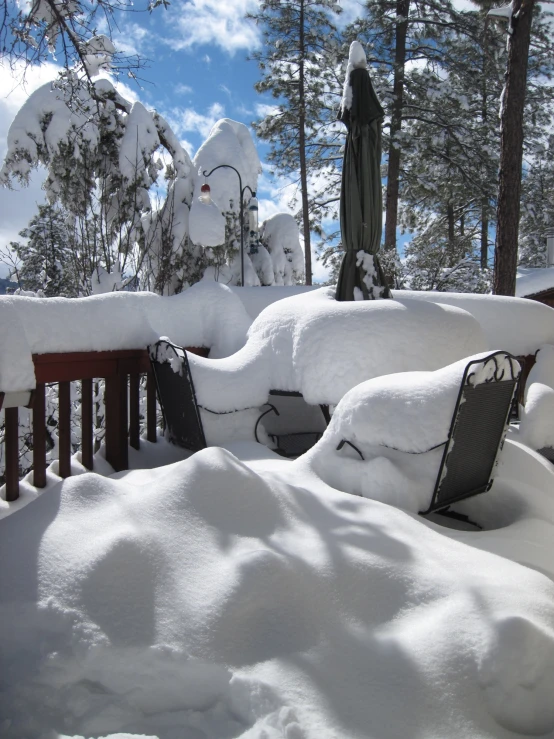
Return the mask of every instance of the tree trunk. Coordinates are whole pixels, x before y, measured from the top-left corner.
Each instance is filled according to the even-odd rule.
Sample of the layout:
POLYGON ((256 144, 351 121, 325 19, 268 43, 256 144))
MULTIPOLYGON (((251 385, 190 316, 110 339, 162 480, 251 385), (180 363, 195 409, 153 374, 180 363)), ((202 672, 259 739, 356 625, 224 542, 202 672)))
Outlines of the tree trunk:
POLYGON ((306 160, 305 137, 305 117, 304 62, 305 49, 304 34, 304 0, 300 1, 300 23, 299 46, 300 55, 299 66, 299 152, 303 227, 305 262, 305 285, 312 285, 312 271, 309 212, 308 193, 306 160))
MULTIPOLYGON (((483 195, 481 202, 481 218, 480 259, 480 269, 485 271, 488 267, 488 242, 489 220, 489 199, 487 195, 483 195)), ((482 79, 481 100, 481 114, 483 127, 486 128, 488 120, 487 89, 487 68, 488 48, 487 44, 488 40, 488 27, 485 20, 483 35, 482 79)))
POLYGON ((520 208, 521 178, 523 146, 523 118, 532 15, 536 0, 514 0, 513 4, 512 31, 509 40, 506 79, 501 116, 501 142, 499 184, 493 289, 494 294, 514 296, 515 292, 520 208))
POLYGON ((398 215, 399 181, 400 167, 400 149, 395 142, 395 136, 400 132, 402 124, 402 116, 406 51, 406 41, 410 0, 397 0, 396 10, 395 51, 393 101, 391 112, 390 135, 390 141, 388 155, 387 188, 386 197, 385 249, 396 250, 396 234, 398 215))
POLYGON ((489 205, 488 198, 484 195, 481 205, 481 247, 480 264, 482 271, 488 268, 488 234, 489 226, 488 209, 489 205))

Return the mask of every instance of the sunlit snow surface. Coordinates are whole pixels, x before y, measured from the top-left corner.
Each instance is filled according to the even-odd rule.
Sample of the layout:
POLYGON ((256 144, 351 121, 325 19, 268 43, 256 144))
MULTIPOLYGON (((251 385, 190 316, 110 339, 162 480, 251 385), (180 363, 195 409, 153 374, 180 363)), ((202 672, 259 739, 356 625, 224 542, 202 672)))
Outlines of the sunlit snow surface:
MULTIPOLYGON (((3 739, 58 739, 62 737, 190 739, 368 739, 554 736, 554 467, 522 443, 517 431, 510 431, 492 490, 455 506, 484 527, 483 531, 454 530, 416 515, 430 495, 438 457, 410 455, 443 440, 464 356, 499 347, 515 352, 552 342, 551 309, 515 299, 501 300, 506 325, 500 326, 494 300, 443 295, 444 305, 412 293, 370 308, 353 302, 341 309, 323 289, 263 307, 256 292, 244 303, 224 286, 200 285, 175 298, 133 297, 125 315, 113 310, 124 299, 113 295, 73 302, 72 322, 66 320, 63 301, 9 300, 0 303, 16 322, 0 324, 14 338, 15 356, 22 358, 48 343, 41 327, 63 324, 58 351, 81 337, 96 348, 111 348, 126 334, 145 341, 164 333, 177 342, 216 346, 220 359, 190 358, 200 403, 264 402, 268 388, 301 389, 312 403, 340 401, 323 439, 301 459, 290 463, 259 444, 231 442, 238 430, 226 428, 227 448, 212 447, 191 457, 162 441, 129 451, 134 470, 109 477, 111 468, 98 456, 93 475, 74 462, 75 477, 59 482, 54 463, 42 494, 24 481, 20 503, 1 503, 0 548, 0 734, 3 739), (368 453, 365 461, 335 443, 347 434, 368 453), (413 371, 380 379, 387 372, 413 371), (394 444, 394 455, 380 447, 394 444)), ((534 376, 538 383, 550 374, 551 349, 545 348, 534 376)), ((15 369, 4 361, 0 377, 16 381, 15 369)))
MULTIPOLYGON (((553 551, 552 469, 515 441, 506 444, 501 474, 491 492, 464 504, 489 530, 479 533, 448 530, 388 505, 334 491, 317 477, 308 458, 290 463, 255 445, 208 449, 164 468, 120 473, 111 479, 94 474, 79 475, 50 488, 34 502, 0 522, 2 649, 0 712, 5 739, 146 735, 162 739, 314 737, 511 737, 515 734, 554 736, 554 706, 550 697, 554 678, 554 584, 553 551)), ((155 450, 163 458, 167 445, 155 450)))

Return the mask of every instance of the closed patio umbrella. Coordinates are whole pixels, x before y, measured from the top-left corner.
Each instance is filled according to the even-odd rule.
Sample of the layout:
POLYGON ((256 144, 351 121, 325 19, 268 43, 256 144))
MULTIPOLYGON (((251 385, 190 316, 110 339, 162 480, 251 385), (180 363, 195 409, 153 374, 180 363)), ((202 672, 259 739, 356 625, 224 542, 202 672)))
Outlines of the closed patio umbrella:
POLYGON ((340 203, 340 224, 344 253, 336 291, 336 299, 343 301, 362 299, 389 298, 391 295, 377 256, 380 245, 382 230, 382 198, 380 169, 381 153, 381 121, 384 113, 373 88, 367 66, 365 54, 360 43, 356 41, 351 44, 344 93, 338 118, 346 125, 348 130, 344 154, 340 203))

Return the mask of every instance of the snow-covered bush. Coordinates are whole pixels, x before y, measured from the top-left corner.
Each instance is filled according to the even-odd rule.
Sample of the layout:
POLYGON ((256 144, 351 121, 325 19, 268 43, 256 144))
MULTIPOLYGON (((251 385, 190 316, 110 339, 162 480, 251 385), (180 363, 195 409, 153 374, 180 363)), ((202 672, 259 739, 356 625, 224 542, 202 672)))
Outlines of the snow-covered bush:
POLYGON ((64 211, 79 294, 89 295, 95 292, 92 275, 112 275, 111 289, 123 289, 133 284, 163 294, 174 294, 200 280, 208 268, 208 275, 228 284, 238 284, 241 278, 240 237, 244 229, 246 285, 292 284, 303 276, 297 264, 301 251, 297 231, 292 233, 290 222, 285 216, 281 238, 274 232, 268 243, 249 250, 248 225, 248 204, 251 191, 255 192, 261 165, 248 127, 226 118, 217 122, 193 162, 162 115, 120 95, 109 79, 83 80, 70 71, 33 92, 15 117, 8 134, 8 149, 0 175, 0 183, 9 186, 16 180, 27 185, 31 170, 41 165, 48 169, 44 187, 50 204, 56 204, 64 211), (201 173, 226 164, 209 178, 213 200, 209 219, 200 197, 205 178, 201 173), (245 195, 243 224, 239 223, 241 193, 245 195))

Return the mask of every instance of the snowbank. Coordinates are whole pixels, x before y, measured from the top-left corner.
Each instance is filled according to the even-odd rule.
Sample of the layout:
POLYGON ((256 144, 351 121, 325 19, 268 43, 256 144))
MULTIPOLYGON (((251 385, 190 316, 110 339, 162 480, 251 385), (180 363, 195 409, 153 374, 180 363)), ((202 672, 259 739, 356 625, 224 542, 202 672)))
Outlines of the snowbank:
POLYGON ((542 348, 537 354, 536 362, 530 372, 526 383, 525 400, 524 406, 520 408, 520 433, 522 441, 533 449, 537 450, 550 447, 554 449, 554 346, 549 345, 542 348))
POLYGON ((479 324, 468 312, 451 306, 405 300, 336 302, 331 289, 324 288, 273 303, 263 310, 250 327, 247 344, 234 356, 215 361, 198 357, 189 357, 199 404, 218 412, 237 410, 266 402, 270 390, 300 391, 309 404, 336 404, 352 388, 371 377, 412 370, 434 370, 487 348, 479 324))
POLYGON ((465 737, 507 739, 515 734, 554 736, 554 709, 550 694, 554 675, 554 585, 546 576, 480 548, 508 545, 514 550, 530 541, 552 552, 552 516, 539 520, 523 516, 500 532, 477 534, 449 531, 377 502, 343 494, 318 481, 304 463, 281 463, 290 474, 265 472, 263 459, 246 466, 228 451, 211 448, 153 474, 129 473, 129 482, 88 474, 67 480, 0 524, 0 561, 11 564, 2 570, 0 647, 3 655, 0 709, 4 739, 35 739, 39 736, 125 736, 266 739, 317 739, 385 737, 465 737))
POLYGON ((481 326, 485 335, 488 349, 503 349, 515 355, 523 355, 535 353, 544 344, 554 343, 554 311, 546 305, 534 301, 511 297, 478 294, 407 291, 393 291, 394 298, 402 302, 406 299, 456 306, 465 310, 473 315, 481 326))
POLYGON ((185 292, 171 297, 161 297, 151 293, 113 293, 78 299, 52 298, 47 299, 0 296, 0 344, 3 349, 0 353, 0 391, 12 392, 35 388, 32 354, 133 349, 143 348, 163 335, 169 336, 175 343, 187 346, 210 346, 214 357, 233 353, 244 344, 247 331, 251 321, 238 298, 226 287, 213 282, 198 284, 185 292))

